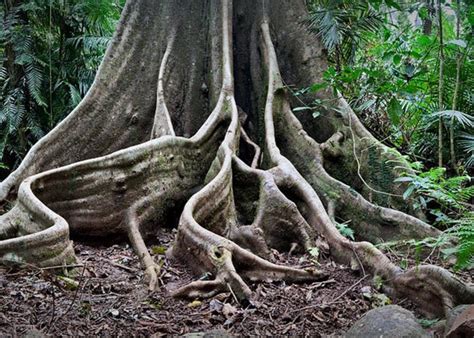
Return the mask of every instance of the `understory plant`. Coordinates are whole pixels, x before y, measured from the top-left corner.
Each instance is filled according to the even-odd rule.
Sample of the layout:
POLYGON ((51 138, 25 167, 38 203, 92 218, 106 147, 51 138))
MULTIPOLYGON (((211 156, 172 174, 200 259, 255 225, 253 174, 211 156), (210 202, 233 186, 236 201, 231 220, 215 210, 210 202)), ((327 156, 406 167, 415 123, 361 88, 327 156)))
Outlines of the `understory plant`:
MULTIPOLYGON (((427 9, 425 2, 410 2, 405 4, 377 1, 352 2, 340 1, 313 1, 311 27, 324 42, 332 61, 321 82, 306 88, 304 93, 316 93, 328 88, 338 91, 345 97, 369 129, 388 145, 396 147, 416 161, 422 160, 427 166, 437 165, 438 149, 438 120, 443 122, 442 137, 450 142, 445 142, 442 151, 449 167, 457 170, 460 165, 471 169, 473 162, 463 145, 463 134, 473 135, 474 96, 472 92, 474 81, 471 75, 474 71, 472 38, 474 23, 474 5, 466 0, 450 6, 446 3, 442 8, 443 43, 439 44, 439 37, 435 29, 426 29, 426 22, 434 20, 434 9, 427 9), (440 48, 444 54, 441 101, 439 90, 440 75, 439 70, 440 48), (376 17, 369 14, 378 8, 376 17)), ((317 109, 319 102, 313 102, 310 106, 317 109)))
POLYGON ((414 243, 418 245, 444 246, 443 253, 448 256, 454 254, 457 258, 456 267, 468 269, 473 268, 474 250, 474 206, 471 204, 474 197, 474 188, 473 179, 468 175, 450 177, 446 177, 446 168, 434 168, 424 172, 419 171, 400 178, 396 179, 397 182, 408 182, 408 187, 403 196, 406 199, 411 198, 416 201, 415 207, 429 214, 434 224, 439 228, 443 230, 443 234, 437 239, 414 243))
MULTIPOLYGON (((47 133, 75 107, 89 90, 118 20, 124 1, 92 0, 47 0, 36 0, 20 1, 16 0, 0 2, 0 159, 10 170, 15 169, 32 145, 47 133)), ((0 180, 4 176, 0 170, 0 180)))

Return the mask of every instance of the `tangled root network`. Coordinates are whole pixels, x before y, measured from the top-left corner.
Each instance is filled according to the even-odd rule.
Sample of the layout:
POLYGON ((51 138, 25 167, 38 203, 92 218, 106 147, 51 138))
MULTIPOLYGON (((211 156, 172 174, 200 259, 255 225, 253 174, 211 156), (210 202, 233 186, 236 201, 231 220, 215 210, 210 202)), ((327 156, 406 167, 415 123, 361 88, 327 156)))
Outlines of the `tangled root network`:
POLYGON ((373 245, 380 241, 437 236, 439 232, 416 216, 416 212, 399 196, 404 187, 393 182, 406 164, 399 154, 374 139, 343 99, 325 90, 316 96, 330 105, 317 119, 303 112, 295 116, 291 107, 299 103, 289 93, 292 87, 303 88, 321 80, 327 61, 320 43, 302 24, 307 13, 303 0, 211 0, 207 1, 138 0, 127 2, 113 41, 98 72, 94 85, 79 106, 60 124, 32 148, 18 169, 0 184, 0 198, 6 209, 0 217, 0 261, 4 264, 32 264, 42 267, 73 265, 76 260, 70 236, 113 238, 117 235, 127 235, 144 268, 151 289, 158 287, 159 268, 150 255, 143 240, 161 226, 177 226, 177 237, 168 255, 187 264, 198 273, 210 272, 214 279, 195 281, 175 291, 177 297, 209 297, 229 290, 243 303, 253 297, 247 281, 267 281, 306 282, 327 278, 326 274, 315 268, 286 267, 272 263, 272 250, 299 252, 318 247, 339 262, 382 279, 386 292, 412 299, 425 311, 440 315, 456 305, 474 302, 474 289, 440 267, 425 265, 403 271, 373 245), (359 241, 351 241, 341 235, 335 225, 337 221, 350 221, 359 241))

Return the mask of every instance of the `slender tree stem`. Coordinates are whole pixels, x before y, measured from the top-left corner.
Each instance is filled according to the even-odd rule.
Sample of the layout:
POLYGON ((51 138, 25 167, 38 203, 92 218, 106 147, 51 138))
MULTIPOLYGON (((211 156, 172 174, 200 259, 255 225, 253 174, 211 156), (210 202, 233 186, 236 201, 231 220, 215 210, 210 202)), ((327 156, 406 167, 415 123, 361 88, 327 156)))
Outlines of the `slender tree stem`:
MULTIPOLYGON (((462 53, 458 50, 457 54, 456 63, 456 79, 452 102, 452 110, 456 110, 460 83, 460 77, 462 61, 462 53)), ((450 133, 450 146, 451 160, 453 169, 457 172, 458 170, 456 160, 456 156, 454 140, 454 118, 455 117, 451 118, 450 133)), ((460 0, 457 0, 456 3, 457 6, 456 11, 456 39, 460 39, 460 23, 461 19, 460 14, 460 7, 461 5, 460 0)))
MULTIPOLYGON (((443 36, 442 13, 441 0, 437 0, 438 14, 438 23, 439 45, 439 74, 438 97, 438 108, 440 112, 443 108, 443 96, 444 82, 443 78, 444 74, 444 49, 443 36)), ((441 167, 443 166, 443 153, 442 155, 443 147, 443 121, 441 116, 439 117, 438 132, 438 166, 441 167)))

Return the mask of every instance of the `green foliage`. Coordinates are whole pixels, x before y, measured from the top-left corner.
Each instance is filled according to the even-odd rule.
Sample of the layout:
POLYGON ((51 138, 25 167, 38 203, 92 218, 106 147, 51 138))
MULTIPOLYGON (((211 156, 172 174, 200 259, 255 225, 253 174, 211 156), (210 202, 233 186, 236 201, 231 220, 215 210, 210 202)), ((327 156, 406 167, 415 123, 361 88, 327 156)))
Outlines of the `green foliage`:
POLYGON ((446 168, 433 168, 428 171, 410 175, 396 179, 395 182, 405 182, 409 184, 403 196, 406 200, 415 193, 415 207, 429 212, 436 217, 435 222, 441 224, 446 224, 450 219, 450 217, 457 217, 465 212, 469 206, 469 202, 474 196, 474 185, 470 185, 472 178, 468 175, 446 178, 446 168))
POLYGON ((32 145, 50 130, 76 106, 89 89, 113 32, 124 1, 96 0, 27 0, 29 1, 5 2, 0 3, 0 24, 2 28, 0 36, 0 159, 13 169, 18 164, 32 145))
POLYGON ((465 214, 461 219, 455 220, 450 221, 450 225, 452 226, 449 230, 449 234, 459 239, 459 244, 453 248, 443 250, 446 255, 455 254, 457 257, 456 268, 461 269, 474 269, 474 212, 471 211, 465 214))
MULTIPOLYGON (((312 29, 321 40, 326 48, 331 54, 338 65, 342 62, 352 62, 354 59, 354 53, 356 49, 365 38, 364 33, 369 32, 375 32, 383 26, 384 16, 380 12, 380 5, 381 1, 376 1, 318 0, 314 0, 309 3, 310 11, 310 17, 308 21, 309 28, 312 29)), ((395 1, 385 1, 390 5, 396 5, 395 1)))
POLYGON ((465 133, 466 134, 461 134, 460 142, 459 143, 462 148, 465 152, 467 156, 466 162, 466 166, 469 167, 474 167, 474 135, 467 134, 465 133))
POLYGON ((432 115, 437 118, 440 117, 443 119, 447 120, 447 122, 452 121, 459 123, 462 127, 466 128, 467 127, 474 127, 474 117, 462 112, 454 110, 444 110, 446 111, 441 111, 433 113, 432 115))
MULTIPOLYGON (((424 158, 428 165, 434 165, 437 158, 437 122, 440 115, 444 120, 446 138, 452 120, 458 150, 464 150, 460 132, 466 132, 472 135, 473 125, 474 97, 473 93, 474 79, 470 74, 474 74, 474 53, 472 44, 474 15, 474 2, 462 2, 461 15, 461 37, 456 37, 456 19, 452 11, 445 10, 443 15, 444 51, 445 57, 443 107, 438 107, 439 53, 439 43, 436 29, 425 35, 423 22, 430 19, 434 21, 434 13, 426 7, 426 2, 408 2, 401 11, 396 11, 396 20, 387 11, 395 12, 393 3, 378 1, 312 1, 310 6, 312 27, 322 39, 332 58, 332 63, 324 74, 323 81, 308 88, 308 92, 315 92, 330 87, 342 93, 367 127, 389 145, 409 154, 414 159, 424 158), (365 16, 373 10, 377 15, 377 30, 370 27, 359 27, 356 21, 365 16), (455 92, 457 63, 458 57, 461 62, 459 88, 456 98, 456 108, 451 110, 455 92)), ((457 152, 457 157, 468 166, 473 166, 472 152, 457 152)), ((444 152, 449 152, 449 142, 445 142, 444 152)))
MULTIPOLYGON (((454 133, 454 142, 458 149, 456 155, 464 164, 460 171, 472 170, 474 166, 474 97, 473 92, 474 54, 471 41, 474 35, 474 3, 470 1, 461 2, 461 36, 456 37, 456 17, 449 11, 443 12, 443 25, 444 45, 440 46, 437 30, 425 31, 424 26, 413 22, 413 16, 417 16, 421 22, 435 21, 435 13, 424 2, 409 2, 402 11, 398 11, 396 21, 380 8, 396 7, 393 3, 378 1, 312 1, 310 26, 322 40, 330 55, 332 63, 324 73, 322 81, 297 92, 298 97, 330 88, 343 94, 365 125, 389 146, 394 146, 415 160, 423 159, 425 163, 413 162, 412 167, 416 173, 397 178, 396 182, 408 184, 403 197, 415 201, 415 207, 427 213, 432 223, 445 231, 441 237, 419 240, 403 241, 402 245, 413 247, 418 257, 422 248, 436 249, 442 245, 450 247, 444 253, 457 255, 457 268, 473 268, 474 240, 474 223, 473 214, 474 184, 467 171, 461 176, 450 177, 445 168, 432 168, 422 173, 421 168, 436 165, 437 153, 437 128, 440 117, 444 122, 446 137, 451 127, 454 133), (443 107, 438 105, 439 59, 440 47, 444 52, 444 76, 443 107), (459 86, 456 96, 457 68, 460 61, 459 86), (457 240, 457 246, 451 246, 457 240)), ((318 99, 308 106, 296 110, 312 109, 319 117, 319 112, 332 104, 318 99)), ((382 186, 394 178, 369 175, 368 180, 382 186)), ((386 172, 371 156, 369 151, 369 161, 374 172, 386 172)), ((349 238, 354 236, 345 225, 337 224, 339 231, 349 238)), ((444 142, 444 152, 449 153, 449 142, 444 142)), ((402 243, 383 243, 388 247, 402 243)))
POLYGON ((439 322, 439 319, 435 318, 436 319, 430 319, 422 318, 417 320, 420 325, 424 328, 427 329, 433 326, 434 325, 439 322))
POLYGON ((402 177, 396 180, 398 182, 407 182, 408 186, 403 198, 414 197, 416 202, 415 206, 429 212, 434 218, 435 224, 446 229, 443 236, 435 241, 428 239, 411 243, 417 247, 423 246, 428 247, 437 247, 450 244, 449 239, 454 238, 460 243, 456 246, 443 250, 446 255, 455 254, 457 258, 456 268, 470 268, 474 267, 474 216, 473 207, 470 203, 474 197, 474 185, 472 185, 472 178, 467 175, 447 178, 445 168, 434 168, 426 172, 423 172, 402 177))
POLYGON ((354 230, 349 227, 347 223, 337 223, 336 221, 336 227, 341 234, 342 235, 347 238, 354 240, 355 240, 354 235, 354 230))

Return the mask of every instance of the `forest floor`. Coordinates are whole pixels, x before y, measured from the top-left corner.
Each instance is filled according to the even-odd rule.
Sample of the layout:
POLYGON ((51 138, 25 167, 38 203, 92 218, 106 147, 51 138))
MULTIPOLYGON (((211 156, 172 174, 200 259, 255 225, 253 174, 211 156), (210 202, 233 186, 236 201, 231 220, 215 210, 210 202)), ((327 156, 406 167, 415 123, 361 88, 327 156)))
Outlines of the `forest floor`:
MULTIPOLYGON (((28 332, 37 334, 78 336, 83 335, 125 336, 136 335, 180 335, 193 332, 207 332, 216 330, 238 335, 305 335, 314 337, 331 334, 342 334, 367 311, 374 307, 386 304, 390 300, 373 289, 371 278, 358 275, 349 269, 324 258, 317 266, 329 274, 328 280, 321 282, 288 285, 282 282, 250 284, 255 297, 250 307, 244 308, 237 304, 230 292, 208 300, 198 301, 173 299, 168 292, 194 279, 186 268, 166 259, 163 252, 172 244, 174 233, 170 230, 161 230, 152 248, 155 260, 163 263, 161 278, 163 285, 158 291, 149 292, 143 281, 143 273, 137 258, 128 244, 106 246, 102 245, 89 246, 75 243, 76 252, 83 266, 77 267, 76 277, 68 279, 38 268, 18 269, 0 268, 0 335, 21 336, 28 332)), ((308 266, 315 263, 310 255, 292 256, 275 252, 275 262, 292 266, 308 266)), ((414 307, 406 300, 393 301, 409 309, 414 307)))

